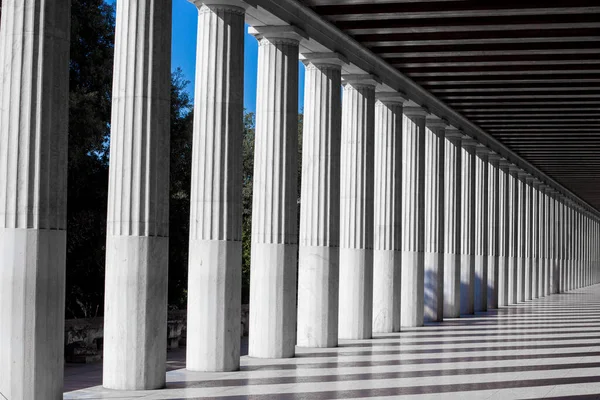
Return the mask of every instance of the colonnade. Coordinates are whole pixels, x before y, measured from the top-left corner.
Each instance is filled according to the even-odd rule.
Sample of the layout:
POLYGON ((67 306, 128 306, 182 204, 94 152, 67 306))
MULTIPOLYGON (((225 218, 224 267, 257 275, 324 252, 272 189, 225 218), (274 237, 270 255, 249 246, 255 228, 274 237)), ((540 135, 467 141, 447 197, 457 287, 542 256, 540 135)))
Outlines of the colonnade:
MULTIPOLYGON (((390 332, 571 290, 598 282, 599 227, 597 214, 512 163, 400 92, 387 90, 380 77, 366 73, 346 73, 347 59, 337 52, 300 52, 307 34, 293 26, 253 26, 250 31, 259 42, 251 269, 249 356, 275 358, 294 356, 295 347, 335 347, 340 339, 366 339, 379 332, 390 332), (303 158, 297 161, 298 59, 306 65, 303 158), (297 164, 302 163, 302 187, 298 225, 297 164)), ((69 13, 66 1, 4 0, 0 41, 0 262, 0 392, 9 398, 61 398, 65 260, 69 13)), ((171 31, 171 0, 117 1, 117 17, 109 189, 104 356, 104 386, 116 389, 153 389, 165 385, 168 236, 170 35, 171 31)), ((242 139, 244 14, 249 4, 236 0, 195 1, 199 15, 191 200, 187 369, 199 371, 228 371, 239 369, 241 262, 241 145, 242 139)))

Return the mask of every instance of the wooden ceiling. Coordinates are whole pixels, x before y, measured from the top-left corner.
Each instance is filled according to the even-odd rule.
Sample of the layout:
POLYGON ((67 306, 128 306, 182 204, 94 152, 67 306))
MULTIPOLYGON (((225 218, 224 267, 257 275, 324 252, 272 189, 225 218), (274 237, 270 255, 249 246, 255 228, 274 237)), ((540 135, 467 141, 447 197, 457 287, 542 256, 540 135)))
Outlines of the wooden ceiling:
POLYGON ((301 0, 320 15, 378 55, 441 100, 600 211, 600 0, 395 0, 301 0))

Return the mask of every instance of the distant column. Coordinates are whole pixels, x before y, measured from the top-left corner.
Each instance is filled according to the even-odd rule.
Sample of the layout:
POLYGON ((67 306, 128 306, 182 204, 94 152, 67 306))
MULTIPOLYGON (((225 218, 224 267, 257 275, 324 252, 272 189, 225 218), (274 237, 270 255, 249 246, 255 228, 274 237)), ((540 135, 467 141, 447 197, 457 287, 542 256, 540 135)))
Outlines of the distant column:
POLYGON ((269 358, 284 358, 294 356, 296 339, 296 285, 298 240, 297 219, 298 194, 297 190, 298 116, 298 60, 299 42, 305 34, 292 26, 264 26, 249 29, 259 42, 253 187, 249 334, 248 354, 252 357, 269 358))
POLYGON ((406 327, 423 326, 424 300, 424 261, 425 221, 425 122, 427 111, 418 107, 404 107, 403 111, 402 176, 402 267, 401 288, 401 326, 406 327))
POLYGON ((373 276, 373 332, 396 332, 400 330, 401 279, 401 247, 402 157, 403 104, 405 100, 397 93, 377 93, 375 109, 374 161, 375 167, 374 225, 373 276))
POLYGON ((508 272, 510 248, 510 225, 512 218, 510 207, 510 184, 511 178, 509 172, 509 163, 502 158, 499 162, 499 182, 498 207, 499 211, 498 236, 498 306, 504 306, 508 305, 508 272))
POLYGON ((240 173, 242 162, 244 40, 244 18, 246 3, 208 0, 204 4, 195 0, 199 12, 192 163, 188 288, 186 368, 195 371, 230 371, 239 369, 240 340, 242 253, 241 230, 242 203, 242 177, 240 173))
POLYGON ((476 156, 475 151, 477 142, 469 138, 463 138, 462 144, 463 150, 462 155, 462 159, 461 214, 461 259, 460 266, 461 270, 460 299, 460 314, 474 314, 475 275, 475 229, 476 203, 475 192, 476 184, 475 180, 476 166, 476 156))
POLYGON ((2 23, 0 29, 0 398, 26 400, 63 398, 66 230, 67 226, 67 188, 70 16, 70 1, 3 0, 2 5, 2 23))
POLYGON ((545 188, 545 184, 538 184, 537 190, 538 202, 537 216, 538 224, 538 247, 537 258, 539 275, 538 278, 538 297, 543 297, 547 295, 547 285, 548 279, 547 275, 548 273, 546 260, 547 258, 546 246, 547 238, 546 204, 545 188))
POLYGON ((441 119, 430 116, 426 120, 426 163, 425 186, 425 266, 424 289, 424 320, 429 321, 441 321, 443 317, 444 271, 444 177, 445 155, 445 130, 448 124, 441 119))
POLYGON ((489 179, 488 173, 489 165, 488 159, 489 155, 489 150, 480 144, 476 149, 475 199, 475 279, 474 286, 475 290, 474 299, 474 311, 486 311, 488 307, 488 269, 489 235, 490 216, 488 207, 489 179))
POLYGON ((305 75, 302 162, 302 174, 300 216, 298 274, 298 300, 297 345, 304 347, 336 347, 338 342, 339 263, 340 189, 341 98, 341 66, 344 61, 342 57, 334 53, 306 53, 303 58, 306 69, 305 75))
POLYGON ((531 300, 533 292, 533 280, 534 276, 533 269, 533 233, 532 229, 533 205, 533 177, 526 175, 523 185, 525 191, 524 196, 525 200, 524 207, 524 221, 523 262, 524 271, 523 290, 524 297, 521 301, 531 300))
POLYGON ((133 390, 162 388, 165 382, 167 319, 169 205, 171 50, 171 0, 132 0, 117 2, 113 96, 111 131, 106 257, 106 290, 105 299, 103 385, 110 389, 133 390))
POLYGON ((444 318, 454 318, 460 316, 460 291, 461 273, 460 264, 461 242, 461 213, 462 149, 462 133, 453 127, 446 128, 444 190, 444 207, 445 211, 444 220, 444 306, 443 310, 444 318))
POLYGON ((531 233, 531 248, 530 252, 531 262, 531 277, 529 286, 531 291, 531 298, 535 299, 539 297, 539 292, 538 287, 541 275, 539 267, 539 259, 538 255, 539 251, 539 226, 540 228, 539 219, 539 190, 538 192, 539 182, 534 179, 531 183, 532 188, 531 197, 532 195, 531 204, 531 227, 530 225, 531 233))
POLYGON ((373 304, 373 276, 374 182, 374 123, 376 78, 370 75, 348 75, 343 77, 342 133, 341 138, 341 191, 340 236, 339 339, 366 339, 372 337, 373 304))
POLYGON ((488 254, 487 261, 488 265, 487 284, 487 309, 498 309, 499 248, 500 201, 499 178, 500 175, 499 164, 500 157, 495 153, 491 153, 488 157, 489 164, 488 169, 488 222, 487 226, 488 230, 488 254))

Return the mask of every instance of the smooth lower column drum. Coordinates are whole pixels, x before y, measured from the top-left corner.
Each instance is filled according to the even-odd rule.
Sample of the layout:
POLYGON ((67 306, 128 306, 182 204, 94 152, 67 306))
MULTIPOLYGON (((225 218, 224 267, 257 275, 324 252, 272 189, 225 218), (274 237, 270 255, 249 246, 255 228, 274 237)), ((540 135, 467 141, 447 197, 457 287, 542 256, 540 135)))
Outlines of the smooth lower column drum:
POLYGON ((474 304, 474 311, 486 311, 488 307, 488 270, 489 228, 490 218, 488 206, 489 180, 488 172, 489 164, 488 162, 489 150, 485 147, 479 144, 476 149, 475 197, 475 244, 474 248, 475 258, 474 304))
POLYGON ((67 158, 69 78, 70 3, 66 1, 4 0, 2 4, 2 23, 0 29, 0 398, 26 400, 63 398, 63 378, 66 232, 67 218, 67 158))
POLYGON ((241 201, 242 179, 241 174, 243 119, 244 18, 246 3, 213 0, 204 2, 194 1, 199 10, 192 160, 187 322, 186 368, 195 371, 230 371, 239 369, 241 301, 241 224, 242 206, 241 201))
POLYGON ((498 306, 504 306, 508 305, 508 271, 510 248, 510 239, 509 235, 510 231, 511 216, 510 211, 510 182, 511 178, 509 174, 509 163, 502 158, 499 162, 499 176, 498 207, 499 211, 498 224, 498 306))
POLYGON ((170 131, 171 0, 131 0, 117 2, 114 75, 108 201, 104 335, 103 385, 108 388, 125 390, 154 389, 163 387, 165 382, 168 267, 170 131))
POLYGON ((402 134, 403 104, 405 99, 397 93, 382 92, 376 94, 375 116, 374 155, 375 178, 374 207, 374 238, 373 261, 373 332, 396 332, 400 330, 401 256, 401 231, 402 147, 402 134))
POLYGON ((401 310, 401 326, 406 327, 415 327, 423 325, 424 262, 425 216, 425 120, 427 113, 424 109, 417 107, 404 107, 403 128, 402 159, 403 164, 402 175, 402 255, 401 310))
POLYGON ((490 152, 488 159, 489 164, 488 169, 488 222, 487 226, 488 230, 488 255, 487 259, 488 265, 487 288, 487 309, 493 309, 498 308, 499 249, 500 200, 499 179, 500 175, 499 164, 500 157, 497 154, 490 152))
POLYGON ((298 239, 297 188, 298 122, 298 59, 299 41, 304 37, 302 32, 290 26, 265 26, 249 30, 259 41, 253 188, 249 335, 249 356, 263 358, 280 358, 291 357, 295 354, 296 332, 296 286, 298 239))
POLYGON ((446 130, 444 181, 444 207, 445 211, 444 222, 444 318, 454 318, 460 316, 460 287, 461 277, 460 262, 461 240, 461 213, 462 149, 461 145, 463 134, 459 131, 451 127, 446 130))
POLYGON ((461 219, 461 256, 460 313, 463 314, 474 314, 475 276, 475 229, 476 203, 475 193, 476 183, 475 179, 476 167, 476 150, 477 142, 469 138, 463 138, 462 176, 461 219))
POLYGON ((338 340, 339 263, 340 189, 341 88, 341 66, 344 62, 342 57, 333 53, 308 53, 303 55, 305 71, 303 138, 299 247, 297 345, 305 347, 336 347, 338 340))
POLYGON ((374 190, 374 131, 375 87, 378 83, 374 76, 367 75, 345 75, 343 80, 342 130, 341 147, 340 224, 340 250, 339 339, 366 339, 372 337, 373 301, 373 268, 374 190))
POLYGON ((426 122, 426 164, 425 169, 426 173, 425 180, 425 251, 424 284, 424 321, 441 321, 443 317, 444 271, 444 183, 445 151, 446 141, 445 137, 446 121, 428 115, 426 122))

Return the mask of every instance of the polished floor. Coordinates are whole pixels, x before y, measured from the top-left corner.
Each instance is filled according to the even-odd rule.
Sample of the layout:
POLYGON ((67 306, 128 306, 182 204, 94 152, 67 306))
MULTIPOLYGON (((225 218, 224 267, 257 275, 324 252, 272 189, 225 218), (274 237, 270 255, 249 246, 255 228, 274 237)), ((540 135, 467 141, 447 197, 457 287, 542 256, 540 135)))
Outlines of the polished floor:
MULTIPOLYGON (((126 392, 106 390, 99 386, 66 392, 65 399, 248 399, 385 399, 396 398, 516 399, 535 398, 566 399, 600 399, 600 284, 590 287, 491 311, 393 334, 381 334, 370 340, 341 342, 336 349, 297 349, 297 358, 270 360, 242 357, 241 371, 226 373, 198 373, 175 368, 184 368, 184 351, 171 352, 166 390, 126 392)), ((101 366, 67 366, 64 390, 100 383, 101 366)))

